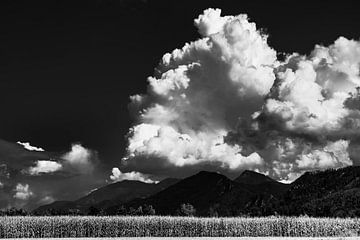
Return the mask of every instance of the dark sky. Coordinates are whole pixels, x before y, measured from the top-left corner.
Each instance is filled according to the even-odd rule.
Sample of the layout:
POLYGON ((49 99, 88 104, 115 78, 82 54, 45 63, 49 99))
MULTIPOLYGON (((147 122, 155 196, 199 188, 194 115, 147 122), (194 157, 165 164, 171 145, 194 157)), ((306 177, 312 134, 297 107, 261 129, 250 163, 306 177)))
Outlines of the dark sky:
POLYGON ((270 35, 269 42, 277 51, 309 53, 315 44, 322 43, 326 45, 333 42, 340 35, 355 39, 359 38, 360 17, 353 1, 343 1, 339 4, 330 4, 324 1, 244 1, 203 1, 141 0, 39 1, 5 1, 0 2, 0 107, 1 111, 0 126, 0 137, 9 141, 27 141, 51 151, 58 151, 68 147, 70 143, 78 141, 90 148, 98 150, 105 161, 112 161, 121 157, 124 146, 124 136, 130 125, 127 107, 129 95, 144 92, 146 88, 146 78, 153 74, 153 70, 163 54, 199 37, 192 21, 207 7, 220 7, 224 15, 245 13, 270 35))
POLYGON ((318 44, 328 45, 340 36, 359 39, 360 15, 355 1, 341 1, 333 4, 328 1, 298 1, 280 0, 276 1, 240 0, 219 1, 203 0, 182 1, 168 0, 108 0, 66 1, 47 0, 41 1, 1 0, 0 8, 0 138, 10 142, 25 141, 53 152, 67 151, 72 143, 78 142, 90 149, 97 151, 105 169, 110 169, 116 165, 123 155, 126 144, 124 136, 127 132, 131 123, 127 107, 130 95, 146 92, 146 79, 153 74, 154 69, 164 53, 168 52, 200 37, 192 21, 208 7, 221 8, 223 15, 234 15, 245 13, 265 32, 269 34, 269 45, 279 52, 298 52, 306 55, 318 44))

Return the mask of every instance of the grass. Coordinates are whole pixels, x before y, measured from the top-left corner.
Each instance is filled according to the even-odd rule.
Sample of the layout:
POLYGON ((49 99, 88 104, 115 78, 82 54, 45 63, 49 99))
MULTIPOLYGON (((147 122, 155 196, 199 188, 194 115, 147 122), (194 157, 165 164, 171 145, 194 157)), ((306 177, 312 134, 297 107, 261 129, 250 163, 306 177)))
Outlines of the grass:
POLYGON ((271 237, 335 237, 360 236, 360 219, 355 219, 292 217, 237 218, 203 218, 181 217, 163 217, 157 216, 135 217, 93 217, 89 216, 85 217, 81 216, 72 217, 68 216, 48 217, 0 217, 0 238, 33 238, 84 237, 271 237))
MULTIPOLYGON (((122 237, 120 238, 63 238, 60 240, 100 240, 98 239, 105 240, 215 240, 213 239, 220 240, 302 240, 306 239, 315 240, 359 240, 359 238, 357 237, 305 237, 307 238, 301 237, 160 237, 162 238, 156 237, 122 237)), ((43 239, 45 238, 21 238, 24 240, 28 239, 30 240, 43 239)), ((10 240, 17 240, 15 239, 7 239, 10 240)))

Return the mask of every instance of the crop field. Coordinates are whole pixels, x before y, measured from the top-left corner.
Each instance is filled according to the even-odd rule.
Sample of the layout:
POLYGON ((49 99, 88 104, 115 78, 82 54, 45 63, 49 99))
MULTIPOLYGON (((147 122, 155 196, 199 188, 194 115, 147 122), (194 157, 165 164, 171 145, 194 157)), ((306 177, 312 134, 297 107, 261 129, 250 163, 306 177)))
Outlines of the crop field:
POLYGON ((360 235, 360 219, 355 219, 326 218, 290 217, 237 218, 207 218, 185 217, 165 217, 157 216, 135 217, 85 217, 81 216, 77 217, 68 216, 40 217, 0 217, 0 238, 53 238, 64 237, 68 238, 77 237, 174 237, 281 237, 352 237, 360 235))

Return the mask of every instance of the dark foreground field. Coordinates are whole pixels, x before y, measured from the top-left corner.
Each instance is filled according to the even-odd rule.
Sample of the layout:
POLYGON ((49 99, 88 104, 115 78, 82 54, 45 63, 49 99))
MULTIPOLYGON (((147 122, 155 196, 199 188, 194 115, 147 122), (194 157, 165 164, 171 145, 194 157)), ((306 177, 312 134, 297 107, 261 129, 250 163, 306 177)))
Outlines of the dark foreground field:
POLYGON ((283 217, 245 218, 203 218, 181 217, 161 217, 157 216, 141 217, 72 217, 65 216, 61 217, 0 217, 0 238, 31 238, 88 237, 271 237, 354 237, 360 235, 360 223, 359 219, 340 219, 299 217, 301 218, 283 217))

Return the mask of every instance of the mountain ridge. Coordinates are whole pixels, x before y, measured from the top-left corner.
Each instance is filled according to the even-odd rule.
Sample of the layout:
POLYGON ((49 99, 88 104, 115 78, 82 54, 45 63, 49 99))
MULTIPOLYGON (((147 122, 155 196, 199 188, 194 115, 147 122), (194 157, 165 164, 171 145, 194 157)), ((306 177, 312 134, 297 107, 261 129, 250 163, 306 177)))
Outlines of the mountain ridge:
POLYGON ((72 209, 76 209, 85 214, 91 206, 96 207, 109 207, 117 204, 126 202, 136 198, 142 198, 147 197, 153 194, 166 188, 171 185, 176 183, 180 179, 171 178, 167 178, 157 183, 145 183, 140 181, 134 180, 125 180, 109 184, 90 192, 89 194, 74 201, 56 201, 47 205, 43 205, 37 208, 33 212, 39 214, 43 214, 51 210, 59 213, 68 211, 72 209))
MULTIPOLYGON (((132 195, 129 201, 117 201, 109 203, 105 200, 97 203, 96 207, 101 208, 105 214, 113 215, 119 213, 118 209, 134 209, 151 205, 156 210, 156 214, 165 215, 179 215, 179 207, 183 204, 191 204, 196 210, 196 216, 262 216, 275 215, 298 216, 302 215, 332 217, 360 217, 360 166, 351 166, 345 168, 321 171, 307 172, 290 184, 280 183, 263 174, 250 171, 245 171, 233 180, 219 173, 213 172, 201 171, 196 174, 180 180, 164 180, 165 186, 159 187, 149 195, 147 190, 138 195, 132 195)), ((130 185, 142 185, 152 189, 154 184, 137 183, 131 182, 130 185)), ((70 202, 64 201, 53 204, 70 206, 70 202)), ((120 186, 129 182, 118 182, 115 186, 120 186)), ((108 185, 103 188, 110 188, 115 185, 108 185)), ((85 208, 80 210, 86 213, 85 208)), ((97 189, 98 192, 104 191, 97 189)))
MULTIPOLYGON (((201 171, 196 174, 184 179, 168 188, 153 195, 145 199, 136 199, 124 205, 134 208, 144 205, 152 205, 156 209, 158 214, 165 215, 170 214, 172 215, 177 213, 179 206, 183 203, 188 203, 194 206, 197 210, 197 214, 201 216, 206 216, 211 212, 219 212, 225 215, 236 215, 241 214, 241 209, 245 207, 247 203, 251 202, 258 197, 260 191, 252 189, 254 186, 261 187, 268 182, 261 181, 257 184, 246 184, 242 182, 237 182, 228 178, 216 172, 201 171)), ((271 193, 265 192, 262 195, 266 195, 266 198, 270 198, 271 193)), ((114 207, 106 210, 109 213, 115 212, 114 207)), ((265 175, 261 175, 261 177, 267 178, 265 175)), ((273 182, 277 182, 269 178, 273 182)), ((246 180, 251 180, 251 177, 246 180)))

